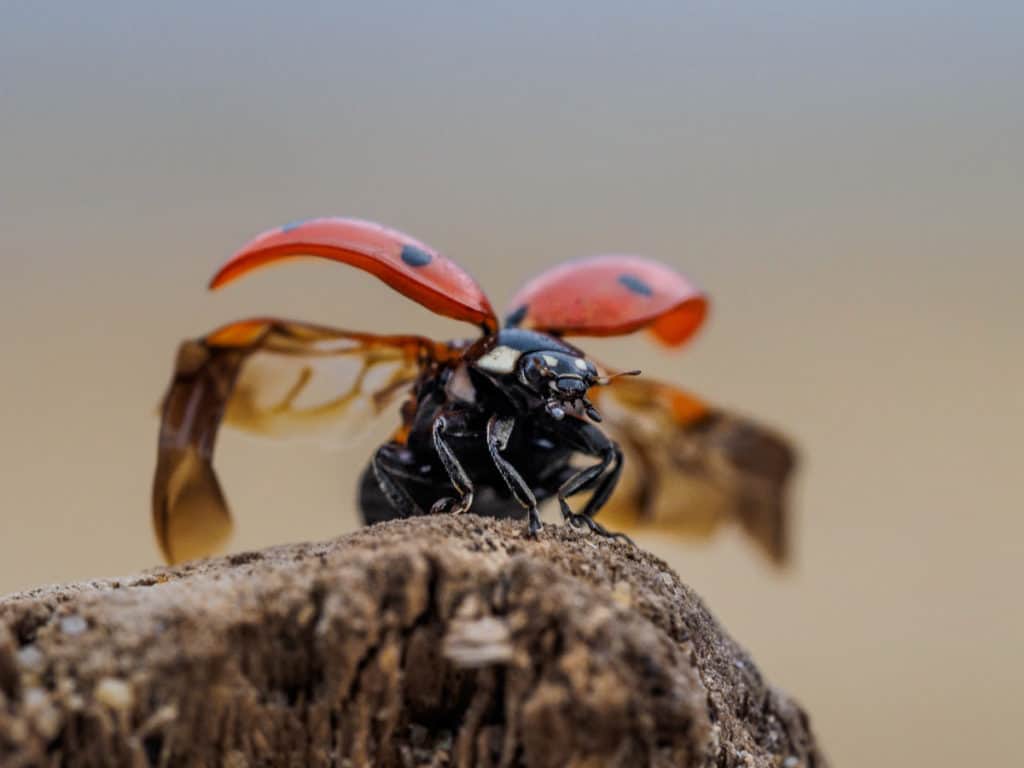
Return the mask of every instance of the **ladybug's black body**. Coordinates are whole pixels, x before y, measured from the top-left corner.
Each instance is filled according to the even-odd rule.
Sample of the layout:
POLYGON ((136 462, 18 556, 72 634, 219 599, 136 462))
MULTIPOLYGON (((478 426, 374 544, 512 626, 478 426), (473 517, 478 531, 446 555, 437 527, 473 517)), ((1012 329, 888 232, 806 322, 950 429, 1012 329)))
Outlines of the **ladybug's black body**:
POLYGON ((602 382, 593 363, 578 349, 550 335, 509 327, 471 345, 455 363, 439 365, 424 372, 415 386, 407 417, 407 438, 386 443, 375 453, 360 482, 359 504, 366 523, 439 511, 474 512, 501 517, 528 516, 530 532, 539 530, 538 503, 557 495, 566 522, 608 534, 593 518, 613 491, 623 463, 620 448, 590 421, 600 421, 600 415, 586 397, 587 389, 602 382), (570 509, 565 497, 584 490, 594 491, 579 514, 570 509), (598 459, 581 470, 570 462, 577 453, 598 459))

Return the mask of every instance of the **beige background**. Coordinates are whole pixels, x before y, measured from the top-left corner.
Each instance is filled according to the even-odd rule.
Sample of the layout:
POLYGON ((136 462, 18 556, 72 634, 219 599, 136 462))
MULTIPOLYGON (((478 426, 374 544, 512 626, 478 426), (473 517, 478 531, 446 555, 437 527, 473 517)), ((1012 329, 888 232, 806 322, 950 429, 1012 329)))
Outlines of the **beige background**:
MULTIPOLYGON (((830 755, 842 766, 1013 764, 1024 691, 1022 577, 1024 377, 1021 295, 1024 278, 1024 16, 1019 3, 878 2, 777 4, 657 3, 623 16, 613 5, 519 2, 503 13, 468 13, 462 3, 361 8, 184 3, 143 11, 101 3, 0 5, 0 316, 4 372, 0 383, 0 593, 63 580, 122 574, 157 563, 147 504, 157 425, 153 415, 179 339, 248 313, 277 313, 356 328, 455 335, 466 329, 428 313, 358 273, 316 263, 267 272, 213 297, 202 288, 213 267, 251 234, 300 216, 337 213, 377 219, 412 233, 458 259, 503 303, 521 280, 557 260, 598 251, 631 250, 659 257, 692 275, 715 298, 713 321, 684 354, 663 356, 642 339, 592 345, 617 365, 642 367, 785 428, 798 440, 806 460, 798 485, 798 552, 792 571, 776 575, 734 534, 702 547, 643 539, 695 586, 773 680, 802 698, 830 755)), ((240 525, 235 548, 328 536, 351 528, 350 497, 370 441, 341 455, 225 434, 218 461, 240 525)))

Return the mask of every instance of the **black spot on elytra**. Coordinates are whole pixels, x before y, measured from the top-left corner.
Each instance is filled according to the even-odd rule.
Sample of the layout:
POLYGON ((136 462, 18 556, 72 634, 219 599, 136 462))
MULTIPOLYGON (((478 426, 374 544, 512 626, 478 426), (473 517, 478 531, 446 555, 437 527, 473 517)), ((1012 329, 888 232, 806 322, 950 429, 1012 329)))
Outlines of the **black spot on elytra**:
POLYGON ((431 262, 433 258, 431 254, 420 248, 409 244, 405 244, 402 249, 401 254, 402 261, 406 264, 412 267, 421 267, 425 266, 431 262))
POLYGON ((516 327, 522 322, 526 315, 528 310, 528 305, 523 304, 511 312, 506 316, 505 325, 509 327, 516 327))
POLYGON ((643 296, 652 296, 654 291, 644 280, 632 274, 624 273, 618 277, 618 282, 634 293, 643 296))

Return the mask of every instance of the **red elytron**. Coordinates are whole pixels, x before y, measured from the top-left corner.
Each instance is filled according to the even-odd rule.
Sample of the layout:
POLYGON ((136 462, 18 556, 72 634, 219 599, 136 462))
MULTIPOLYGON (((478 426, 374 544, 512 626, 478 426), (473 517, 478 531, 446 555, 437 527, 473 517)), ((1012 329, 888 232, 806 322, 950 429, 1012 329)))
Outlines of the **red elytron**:
POLYGON ((415 335, 383 336, 272 318, 238 321, 181 345, 163 411, 153 495, 154 525, 166 559, 175 560, 211 552, 231 529, 227 506, 212 465, 214 442, 221 422, 263 434, 303 433, 322 428, 345 429, 344 420, 378 414, 395 405, 402 422, 392 438, 375 452, 359 483, 359 506, 365 522, 448 511, 525 518, 531 535, 540 531, 539 503, 555 497, 567 524, 614 537, 594 516, 623 527, 642 525, 671 532, 708 533, 724 520, 737 520, 776 563, 787 557, 785 488, 794 466, 794 452, 783 438, 750 421, 713 408, 676 387, 597 364, 562 337, 622 335, 645 329, 666 346, 682 345, 699 329, 709 309, 706 297, 677 272, 658 262, 634 255, 604 255, 567 262, 538 276, 515 295, 503 329, 480 286, 462 268, 414 238, 366 221, 320 217, 290 224, 257 236, 220 269, 209 284, 214 290, 260 267, 296 257, 313 256, 345 263, 366 271, 435 313, 478 325, 479 337, 442 342, 415 335), (582 491, 591 495, 577 512, 567 499, 582 491))

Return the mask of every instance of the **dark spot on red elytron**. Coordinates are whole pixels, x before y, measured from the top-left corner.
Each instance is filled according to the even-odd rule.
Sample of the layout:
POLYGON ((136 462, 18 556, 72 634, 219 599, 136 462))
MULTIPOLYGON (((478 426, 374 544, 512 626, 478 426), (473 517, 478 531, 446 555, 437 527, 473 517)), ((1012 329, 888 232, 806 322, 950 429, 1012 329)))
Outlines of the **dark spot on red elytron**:
POLYGON ((653 295, 653 289, 643 280, 632 274, 625 273, 619 276, 618 282, 634 293, 645 296, 649 296, 653 295))
POLYGON ((514 327, 519 325, 526 316, 528 309, 528 305, 524 304, 514 310, 506 316, 505 325, 509 327, 514 327))
POLYGON ((432 255, 421 248, 407 244, 402 247, 401 256, 404 263, 412 267, 424 267, 432 261, 432 255))
POLYGON ((280 231, 283 233, 287 233, 292 231, 298 228, 312 219, 307 218, 303 218, 289 222, 282 226, 280 231))

